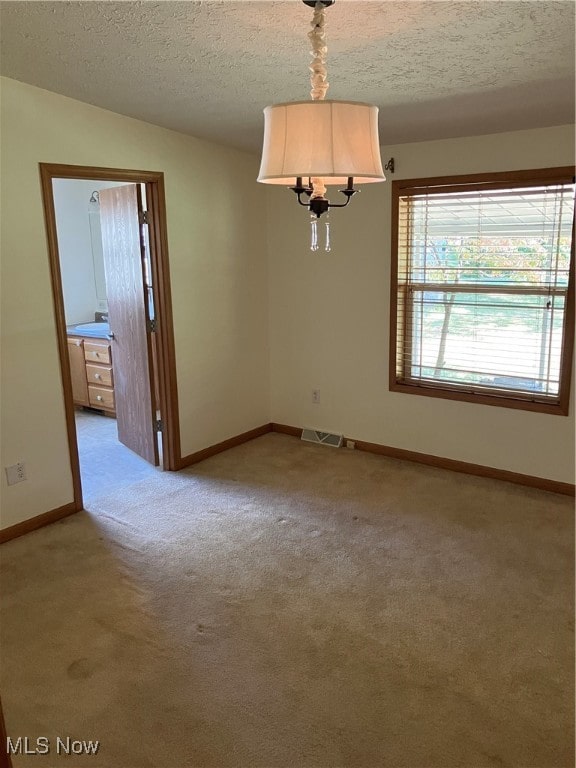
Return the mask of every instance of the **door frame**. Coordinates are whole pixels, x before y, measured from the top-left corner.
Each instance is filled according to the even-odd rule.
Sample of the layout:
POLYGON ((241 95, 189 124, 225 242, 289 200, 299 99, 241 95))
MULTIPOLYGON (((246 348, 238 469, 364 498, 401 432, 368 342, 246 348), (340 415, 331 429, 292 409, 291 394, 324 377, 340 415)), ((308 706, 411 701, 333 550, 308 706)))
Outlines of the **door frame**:
POLYGON ((164 176, 163 172, 59 164, 39 163, 42 196, 44 211, 59 356, 63 389, 69 451, 73 483, 74 501, 77 510, 83 509, 83 502, 71 378, 68 356, 66 325, 52 179, 69 179, 122 182, 136 184, 145 183, 151 268, 154 287, 155 316, 157 321, 156 341, 157 355, 156 367, 159 392, 159 405, 163 426, 161 434, 162 446, 162 465, 165 470, 178 470, 180 463, 180 438, 174 337, 168 251, 164 176))

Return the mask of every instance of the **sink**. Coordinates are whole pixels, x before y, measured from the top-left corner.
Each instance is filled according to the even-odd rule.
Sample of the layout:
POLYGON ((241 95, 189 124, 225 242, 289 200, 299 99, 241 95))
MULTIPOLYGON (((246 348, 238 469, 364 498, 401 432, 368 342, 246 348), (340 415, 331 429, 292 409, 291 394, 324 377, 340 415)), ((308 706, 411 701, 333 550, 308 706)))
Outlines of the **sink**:
POLYGON ((69 334, 74 334, 104 338, 110 333, 109 323, 105 322, 89 322, 91 323, 86 323, 69 326, 67 330, 69 334))

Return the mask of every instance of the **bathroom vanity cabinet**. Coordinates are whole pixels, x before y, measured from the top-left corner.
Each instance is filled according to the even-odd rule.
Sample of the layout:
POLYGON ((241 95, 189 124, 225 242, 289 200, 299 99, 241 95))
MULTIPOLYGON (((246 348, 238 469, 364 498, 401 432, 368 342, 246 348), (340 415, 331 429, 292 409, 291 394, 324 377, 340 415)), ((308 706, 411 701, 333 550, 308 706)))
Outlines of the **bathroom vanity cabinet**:
POLYGON ((91 337, 85 337, 69 334, 67 338, 74 404, 99 409, 109 415, 115 415, 114 382, 112 354, 109 340, 91 337))

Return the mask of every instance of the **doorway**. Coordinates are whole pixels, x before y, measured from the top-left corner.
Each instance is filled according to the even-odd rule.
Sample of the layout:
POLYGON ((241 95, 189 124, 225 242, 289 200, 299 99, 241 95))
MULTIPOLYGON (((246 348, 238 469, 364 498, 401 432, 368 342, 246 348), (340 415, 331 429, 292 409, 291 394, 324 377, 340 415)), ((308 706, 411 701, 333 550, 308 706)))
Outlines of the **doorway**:
MULTIPOLYGON (((101 439, 103 452, 116 431, 129 469, 136 472, 137 480, 147 468, 160 464, 164 470, 179 469, 179 432, 163 174, 154 172, 40 164, 40 169, 47 233, 75 502, 77 509, 83 508, 83 480, 81 476, 80 438, 82 450, 101 439), (87 202, 84 226, 91 239, 93 266, 91 277, 94 313, 88 311, 89 303, 76 283, 73 291, 61 257, 69 245, 64 239, 56 191, 80 183, 84 192, 93 187, 87 202), (98 241, 101 245, 102 265, 95 257, 98 241)), ((84 478, 88 495, 94 495, 94 478, 84 478)), ((79 244, 82 237, 77 232, 71 239, 79 244)), ((111 474, 107 481, 113 486, 115 480, 111 474)), ((67 261, 77 262, 75 253, 67 261)), ((107 479, 103 472, 104 493, 107 479)))

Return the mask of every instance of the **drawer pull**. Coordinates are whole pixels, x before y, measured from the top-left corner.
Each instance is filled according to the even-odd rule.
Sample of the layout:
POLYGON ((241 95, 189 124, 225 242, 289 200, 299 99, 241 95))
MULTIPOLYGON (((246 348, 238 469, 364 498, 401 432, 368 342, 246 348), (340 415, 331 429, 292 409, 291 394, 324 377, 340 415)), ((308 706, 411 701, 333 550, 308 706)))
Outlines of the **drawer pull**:
POLYGON ((103 400, 103 396, 99 395, 98 394, 96 398, 98 401, 102 401, 103 400))
POLYGON ((96 373, 95 372, 94 377, 95 379, 100 380, 102 378, 101 375, 102 374, 96 373))

